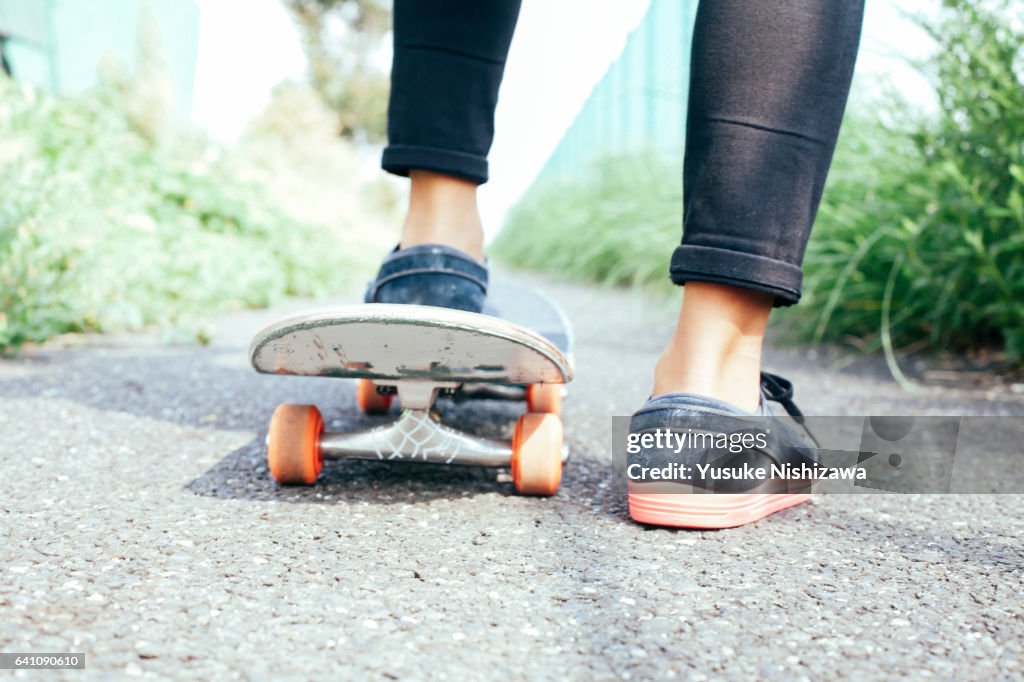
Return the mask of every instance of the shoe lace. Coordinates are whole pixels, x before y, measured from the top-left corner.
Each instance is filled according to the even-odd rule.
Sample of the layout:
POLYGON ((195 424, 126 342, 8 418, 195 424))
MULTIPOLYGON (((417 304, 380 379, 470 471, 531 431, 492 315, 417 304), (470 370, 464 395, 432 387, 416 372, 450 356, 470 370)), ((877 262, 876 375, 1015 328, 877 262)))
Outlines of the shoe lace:
POLYGON ((820 447, 819 441, 807 427, 805 416, 795 403, 793 399, 794 389, 791 381, 778 375, 762 371, 760 375, 761 388, 766 398, 779 403, 786 411, 803 429, 815 444, 820 447))
POLYGON ((761 388, 767 399, 780 403, 787 412, 791 416, 799 423, 804 423, 804 416, 793 400, 793 387, 792 382, 778 375, 761 371, 760 376, 761 388))

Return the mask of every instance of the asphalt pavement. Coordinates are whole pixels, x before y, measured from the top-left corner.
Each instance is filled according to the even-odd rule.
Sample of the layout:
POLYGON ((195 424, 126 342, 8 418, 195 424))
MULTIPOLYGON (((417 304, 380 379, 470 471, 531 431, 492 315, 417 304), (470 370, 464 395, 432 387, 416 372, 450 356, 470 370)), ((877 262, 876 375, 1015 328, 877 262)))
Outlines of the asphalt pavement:
MULTIPOLYGON (((546 282, 576 326, 578 371, 563 413, 571 455, 560 492, 552 499, 520 498, 490 470, 329 461, 317 487, 281 488, 269 479, 262 446, 268 417, 279 402, 316 402, 333 431, 384 422, 355 412, 353 386, 344 380, 257 376, 247 365, 246 345, 257 328, 301 304, 220 319, 210 346, 166 345, 159 333, 94 337, 31 349, 0 367, 0 652, 85 652, 86 671, 17 674, 29 679, 400 679, 404 680, 613 679, 1021 679, 1024 667, 1024 495, 825 495, 744 528, 703 532, 650 528, 633 523, 610 472, 611 415, 627 415, 647 397, 653 363, 670 333, 674 311, 636 292, 546 282)), ((989 414, 1024 416, 1024 386, 1007 384, 934 385, 912 395, 899 388, 875 359, 835 371, 832 360, 806 350, 772 347, 765 366, 794 380, 797 400, 810 414, 989 414)), ((522 405, 481 401, 446 406, 446 419, 483 435, 507 438, 522 405)))

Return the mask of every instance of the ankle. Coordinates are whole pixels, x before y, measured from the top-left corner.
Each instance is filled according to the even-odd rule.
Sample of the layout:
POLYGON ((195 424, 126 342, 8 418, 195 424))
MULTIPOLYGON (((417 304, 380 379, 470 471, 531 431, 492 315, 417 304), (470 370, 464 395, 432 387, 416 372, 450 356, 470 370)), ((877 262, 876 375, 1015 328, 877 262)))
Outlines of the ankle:
POLYGON ((450 220, 439 220, 417 221, 411 222, 407 220, 404 226, 399 245, 400 249, 423 244, 440 244, 454 248, 464 252, 481 262, 484 260, 483 249, 483 236, 482 227, 478 221, 475 226, 470 222, 461 222, 454 226, 450 220))
POLYGON ((691 281, 687 285, 674 336, 655 367, 654 394, 677 392, 693 393, 722 400, 747 411, 756 410, 760 400, 760 370, 763 339, 772 304, 771 295, 724 285, 691 281))
POLYGON ((446 245, 468 253, 479 260, 483 260, 483 229, 476 199, 477 184, 461 179, 430 172, 413 170, 410 174, 411 180, 409 207, 400 242, 402 248, 422 244, 434 243, 446 245))
POLYGON ((718 399, 749 412, 756 411, 760 401, 760 353, 750 348, 737 348, 712 355, 708 353, 697 354, 676 348, 670 344, 656 364, 654 379, 653 395, 677 392, 689 393, 718 399))

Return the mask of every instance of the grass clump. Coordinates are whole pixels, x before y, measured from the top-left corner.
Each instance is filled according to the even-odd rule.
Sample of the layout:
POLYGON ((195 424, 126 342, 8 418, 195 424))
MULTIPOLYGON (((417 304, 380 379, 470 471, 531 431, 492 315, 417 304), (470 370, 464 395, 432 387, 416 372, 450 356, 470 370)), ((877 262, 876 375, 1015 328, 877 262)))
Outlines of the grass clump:
POLYGON ((268 198, 267 187, 243 179, 233 156, 182 134, 156 139, 133 119, 125 92, 112 85, 72 98, 43 95, 0 78, 0 263, 0 351, 10 351, 27 342, 40 342, 64 332, 132 329, 152 325, 193 325, 199 318, 232 309, 266 306, 286 296, 327 294, 345 285, 353 256, 342 250, 336 237, 291 219, 268 198))
POLYGON ((668 283, 668 263, 673 248, 680 240, 682 199, 680 181, 681 167, 652 152, 639 155, 603 158, 594 163, 584 176, 564 178, 549 184, 535 183, 512 210, 493 248, 497 257, 517 266, 556 272, 572 277, 617 285, 646 285, 656 282, 668 283))
POLYGON ((941 106, 935 116, 914 115, 899 100, 886 106, 897 123, 859 122, 844 131, 814 237, 809 245, 805 265, 807 277, 805 303, 791 314, 799 336, 816 340, 840 340, 854 335, 868 351, 883 347, 892 360, 893 349, 904 345, 940 349, 1002 348, 1012 362, 1024 359, 1024 141, 1024 33, 1004 0, 947 0, 937 19, 920 22, 942 48, 926 65, 941 106))
MULTIPOLYGON (((947 0, 934 19, 918 20, 942 48, 923 66, 932 79, 940 106, 936 114, 922 114, 895 95, 869 104, 854 105, 846 120, 805 261, 805 284, 803 302, 775 318, 798 340, 848 342, 864 351, 885 350, 896 376, 895 349, 1001 349, 1012 363, 1024 360, 1024 29, 1007 0, 947 0)), ((497 245, 502 255, 517 265, 549 269, 588 279, 633 284, 667 280, 667 260, 678 237, 682 196, 678 166, 648 157, 608 160, 583 179, 530 190, 513 212, 497 245)))

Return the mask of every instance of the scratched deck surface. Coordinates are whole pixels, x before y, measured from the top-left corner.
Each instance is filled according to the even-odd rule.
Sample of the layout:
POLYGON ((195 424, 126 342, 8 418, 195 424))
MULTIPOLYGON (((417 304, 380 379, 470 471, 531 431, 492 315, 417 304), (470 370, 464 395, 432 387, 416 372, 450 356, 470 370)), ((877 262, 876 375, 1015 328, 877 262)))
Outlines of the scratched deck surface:
POLYGON ((317 309, 299 313, 270 325, 257 334, 249 350, 253 367, 264 373, 385 380, 428 379, 439 381, 519 384, 568 382, 572 377, 572 362, 562 349, 570 349, 570 339, 557 309, 539 294, 532 298, 518 295, 497 299, 498 304, 508 304, 508 314, 520 320, 535 319, 555 337, 558 344, 517 322, 491 315, 413 305, 367 304, 317 309), (526 305, 518 304, 528 298, 526 305))

